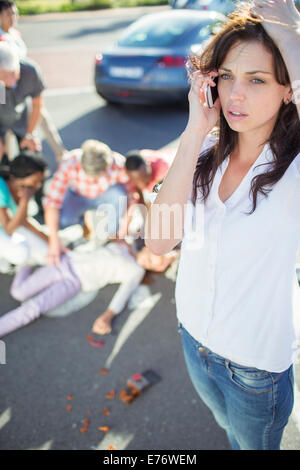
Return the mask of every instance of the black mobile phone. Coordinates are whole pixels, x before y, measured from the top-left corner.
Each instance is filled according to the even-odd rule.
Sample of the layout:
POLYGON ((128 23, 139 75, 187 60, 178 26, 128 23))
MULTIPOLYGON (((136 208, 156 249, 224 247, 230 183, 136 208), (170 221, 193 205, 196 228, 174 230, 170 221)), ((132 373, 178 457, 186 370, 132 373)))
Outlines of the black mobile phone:
POLYGON ((209 85, 206 86, 205 93, 206 102, 209 108, 212 108, 218 96, 217 84, 218 82, 218 77, 216 77, 212 79, 215 81, 216 85, 215 87, 212 87, 209 85))

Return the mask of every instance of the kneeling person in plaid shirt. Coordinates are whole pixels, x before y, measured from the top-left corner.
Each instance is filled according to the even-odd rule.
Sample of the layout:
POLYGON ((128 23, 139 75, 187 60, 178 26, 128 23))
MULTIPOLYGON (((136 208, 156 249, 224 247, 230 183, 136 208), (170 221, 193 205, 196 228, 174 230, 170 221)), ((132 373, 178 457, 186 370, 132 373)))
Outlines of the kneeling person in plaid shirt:
POLYGON ((58 230, 77 224, 84 225, 84 215, 86 211, 100 209, 102 205, 104 210, 108 208, 108 233, 111 237, 116 234, 121 217, 125 214, 127 207, 132 201, 131 187, 125 168, 125 157, 112 151, 107 145, 96 140, 88 140, 83 143, 82 148, 71 151, 68 156, 64 158, 54 176, 50 189, 45 201, 45 221, 49 228, 49 253, 48 258, 49 264, 59 264, 60 256, 66 250, 61 244, 58 237, 58 230))

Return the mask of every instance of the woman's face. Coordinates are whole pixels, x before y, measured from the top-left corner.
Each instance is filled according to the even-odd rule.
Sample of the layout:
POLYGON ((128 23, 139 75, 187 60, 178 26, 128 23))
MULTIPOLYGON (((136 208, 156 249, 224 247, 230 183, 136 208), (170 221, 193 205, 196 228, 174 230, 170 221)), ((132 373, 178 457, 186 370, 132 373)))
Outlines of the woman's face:
POLYGON ((276 81, 273 69, 272 55, 261 43, 253 41, 254 42, 239 42, 230 49, 224 61, 218 70, 219 75, 218 80, 218 91, 223 113, 230 128, 238 132, 259 131, 265 132, 269 136, 275 124, 279 110, 284 100, 292 98, 292 93, 290 85, 285 86, 281 85, 276 81), (243 115, 235 115, 232 113, 240 113, 243 115))
POLYGON ((41 188, 44 178, 44 173, 39 171, 27 177, 23 178, 17 178, 13 177, 12 176, 11 181, 16 191, 17 191, 23 188, 27 188, 36 191, 41 188))
POLYGON ((0 14, 0 25, 2 29, 6 32, 8 32, 10 28, 14 26, 16 24, 18 15, 18 11, 16 6, 15 6, 4 9, 0 14))

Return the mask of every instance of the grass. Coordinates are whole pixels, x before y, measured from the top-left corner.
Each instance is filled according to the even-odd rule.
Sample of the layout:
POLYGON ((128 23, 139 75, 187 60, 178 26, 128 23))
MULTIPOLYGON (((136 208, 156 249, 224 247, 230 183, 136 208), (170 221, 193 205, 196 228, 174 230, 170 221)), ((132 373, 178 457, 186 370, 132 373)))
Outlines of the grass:
POLYGON ((16 4, 18 7, 20 15, 27 15, 44 13, 49 12, 67 12, 85 10, 92 10, 108 8, 137 6, 156 5, 168 4, 168 0, 72 0, 16 0, 16 4))

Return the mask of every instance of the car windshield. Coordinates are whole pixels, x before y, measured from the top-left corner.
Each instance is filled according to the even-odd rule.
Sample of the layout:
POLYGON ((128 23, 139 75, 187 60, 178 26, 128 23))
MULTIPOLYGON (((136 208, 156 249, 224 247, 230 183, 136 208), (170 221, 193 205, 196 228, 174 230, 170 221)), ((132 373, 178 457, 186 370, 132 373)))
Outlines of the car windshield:
POLYGON ((187 18, 189 19, 177 18, 167 19, 163 17, 159 18, 159 20, 156 16, 155 20, 143 21, 137 23, 128 29, 126 33, 122 36, 118 42, 118 45, 126 47, 168 47, 172 46, 187 33, 198 26, 197 31, 203 29, 203 34, 199 34, 203 39, 209 35, 209 31, 208 24, 212 22, 206 20, 199 24, 199 18, 187 18))

